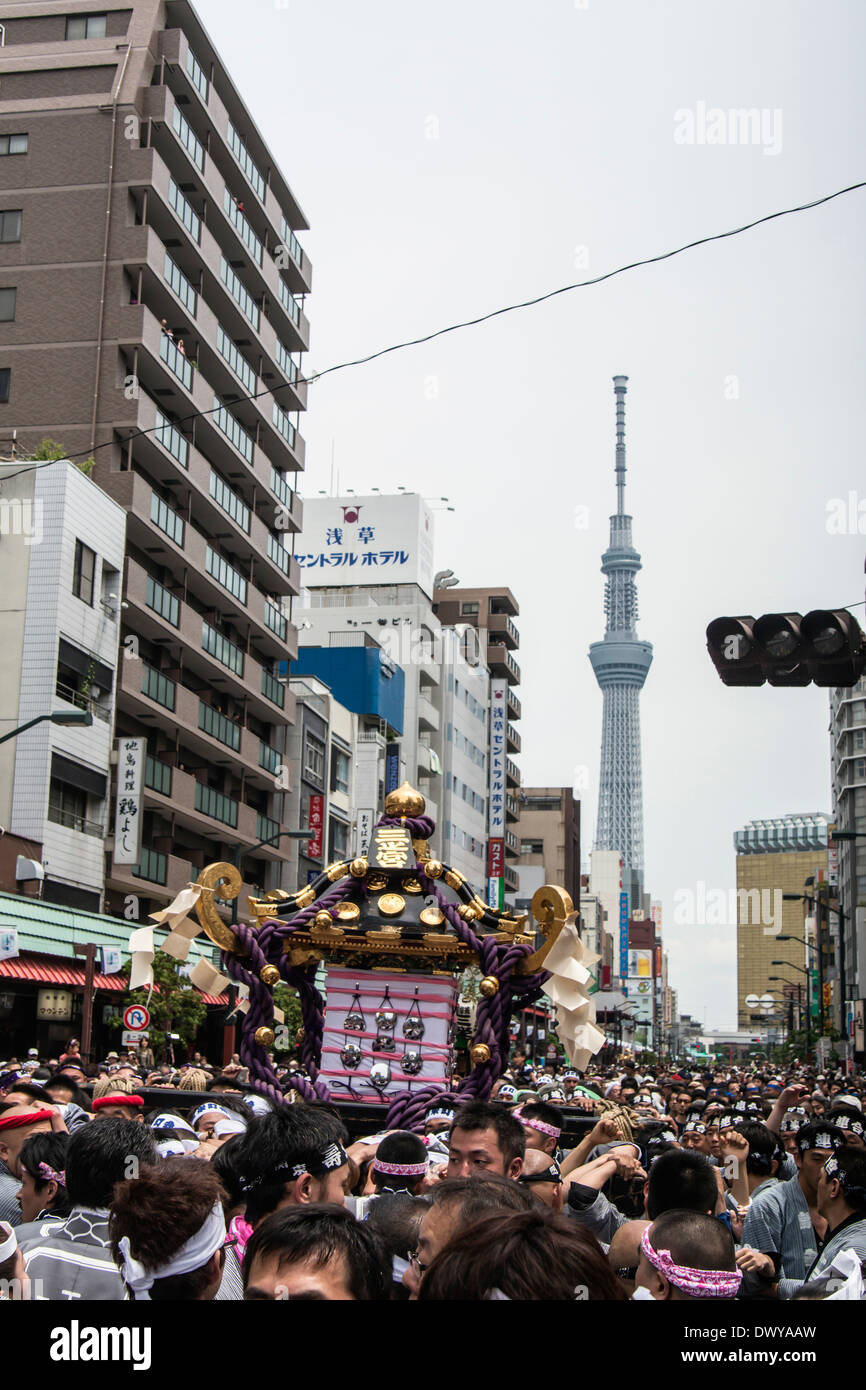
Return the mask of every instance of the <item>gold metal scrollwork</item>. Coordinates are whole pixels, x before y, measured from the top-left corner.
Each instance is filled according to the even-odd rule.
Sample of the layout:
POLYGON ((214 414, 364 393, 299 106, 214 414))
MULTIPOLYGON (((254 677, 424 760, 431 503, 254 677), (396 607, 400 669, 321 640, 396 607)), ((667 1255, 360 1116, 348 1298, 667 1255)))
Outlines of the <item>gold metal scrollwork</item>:
POLYGON ((197 915, 202 927, 213 943, 221 949, 237 955, 248 954, 241 946, 237 936, 219 915, 214 902, 215 894, 224 899, 233 900, 237 898, 242 885, 242 876, 237 867, 227 862, 216 862, 205 866, 196 882, 204 889, 195 905, 197 915))
POLYGON ((518 965, 516 973, 523 974, 532 974, 542 968, 544 961, 559 935, 567 919, 574 911, 573 901, 568 893, 561 887, 550 885, 545 885, 536 890, 531 903, 531 910, 545 939, 544 944, 518 965))

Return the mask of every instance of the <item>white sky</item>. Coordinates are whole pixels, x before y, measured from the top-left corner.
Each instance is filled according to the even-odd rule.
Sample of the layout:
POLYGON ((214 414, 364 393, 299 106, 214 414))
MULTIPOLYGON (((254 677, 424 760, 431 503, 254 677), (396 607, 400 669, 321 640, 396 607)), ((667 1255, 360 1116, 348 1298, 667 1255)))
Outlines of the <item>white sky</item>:
MULTIPOLYGON (((437 514, 437 567, 452 567, 465 584, 509 585, 520 602, 523 773, 526 784, 571 784, 575 767, 588 767, 584 845, 595 822, 602 701, 586 653, 603 632, 601 557, 614 504, 614 373, 627 373, 628 504, 642 561, 640 635, 654 642, 655 658, 642 698, 646 884, 665 907, 665 937, 681 1008, 715 1027, 735 1026, 735 929, 673 926, 675 892, 734 885, 733 830, 752 817, 831 808, 827 692, 819 690, 725 690, 706 655, 703 630, 714 615, 843 605, 863 600, 864 536, 827 534, 827 502, 866 489, 862 342, 866 189, 815 210, 322 381, 309 390, 307 494, 329 486, 332 452, 343 488, 407 488, 450 497, 457 511, 437 514), (574 526, 579 507, 588 508, 588 528, 574 526)), ((314 263, 311 367, 321 368, 820 196, 864 178, 866 4, 854 0, 534 0, 441 0, 434 6, 406 0, 198 0, 197 8, 312 224, 302 240, 314 263), (768 154, 760 144, 677 144, 675 112, 708 108, 765 108, 768 154)))

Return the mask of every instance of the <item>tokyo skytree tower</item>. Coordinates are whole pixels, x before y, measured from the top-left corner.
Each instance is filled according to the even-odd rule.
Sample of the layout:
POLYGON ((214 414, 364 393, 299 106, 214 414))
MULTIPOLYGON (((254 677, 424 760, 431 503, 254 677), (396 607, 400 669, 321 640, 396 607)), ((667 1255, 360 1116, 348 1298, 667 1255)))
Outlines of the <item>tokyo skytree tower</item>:
POLYGON ((620 851, 624 869, 643 874, 643 818, 639 697, 652 661, 653 646, 637 637, 638 606, 635 576, 641 568, 640 556, 632 547, 631 516, 625 513, 625 401, 627 376, 613 377, 616 404, 616 461, 617 511, 610 519, 610 543, 602 558, 601 572, 606 576, 605 601, 606 628, 603 640, 590 645, 589 656, 598 683, 603 693, 603 720, 598 813, 595 848, 620 851))

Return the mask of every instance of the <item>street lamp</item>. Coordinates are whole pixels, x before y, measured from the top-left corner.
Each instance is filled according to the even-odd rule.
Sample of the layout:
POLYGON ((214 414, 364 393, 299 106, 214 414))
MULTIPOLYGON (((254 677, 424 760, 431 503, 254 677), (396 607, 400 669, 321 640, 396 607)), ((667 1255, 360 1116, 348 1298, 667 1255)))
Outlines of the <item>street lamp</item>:
POLYGON ((93 722, 93 716, 91 711, 74 708, 67 710, 58 710, 37 716, 10 732, 0 736, 0 743, 7 741, 40 723, 46 721, 63 726, 67 725, 89 727, 93 722))
MULTIPOLYGON (((785 977, 768 977, 771 983, 784 983, 797 990, 798 1009, 802 1018, 803 1012, 802 1008, 803 986, 798 982, 791 981, 785 977)), ((807 989, 806 994, 805 1025, 807 1048, 807 1055, 811 1057, 811 1039, 810 1002, 807 989)))
MULTIPOLYGON (((807 1050, 811 1055, 811 1001, 810 997, 811 971, 808 967, 799 966, 794 962, 787 960, 772 960, 771 965, 782 966, 796 969, 806 975, 808 983, 806 990, 806 1018, 807 1050)), ((769 977, 773 980, 780 980, 784 982, 784 977, 769 977)))

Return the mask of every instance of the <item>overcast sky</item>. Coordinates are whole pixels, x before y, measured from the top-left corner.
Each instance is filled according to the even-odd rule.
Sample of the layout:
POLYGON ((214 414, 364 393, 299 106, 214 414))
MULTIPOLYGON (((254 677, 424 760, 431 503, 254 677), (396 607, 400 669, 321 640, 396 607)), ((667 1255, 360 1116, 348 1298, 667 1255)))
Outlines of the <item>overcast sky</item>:
MULTIPOLYGON (((586 651, 603 633, 601 557, 614 504, 614 373, 627 373, 628 505, 642 562, 639 632, 656 650, 642 700, 646 883, 665 911, 664 931, 681 1008, 716 1028, 736 1025, 735 929, 673 925, 676 890, 734 886, 733 830, 750 818, 831 809, 827 691, 729 690, 720 684, 703 645, 707 620, 721 614, 833 607, 863 601, 864 535, 827 533, 827 504, 856 490, 865 499, 863 358, 865 189, 819 208, 327 379, 310 388, 305 493, 328 487, 333 456, 342 488, 407 488, 452 499, 456 512, 437 514, 436 561, 468 584, 509 585, 520 603, 523 776, 527 784, 572 784, 575 768, 586 768, 584 842, 595 825, 602 704, 586 651)), ((813 199, 864 178, 866 4, 841 0, 440 0, 435 6, 406 0, 198 0, 198 9, 312 224, 302 240, 314 263, 311 367, 324 367, 813 199), (765 113, 752 144, 708 113, 741 108, 765 113)))

